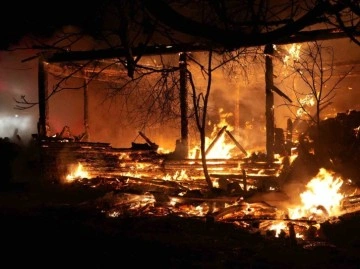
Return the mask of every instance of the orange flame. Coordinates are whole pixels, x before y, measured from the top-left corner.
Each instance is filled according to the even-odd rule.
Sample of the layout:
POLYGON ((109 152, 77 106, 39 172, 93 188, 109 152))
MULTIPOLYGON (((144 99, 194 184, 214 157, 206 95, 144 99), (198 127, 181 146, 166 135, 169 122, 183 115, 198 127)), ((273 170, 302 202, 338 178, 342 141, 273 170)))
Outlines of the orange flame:
POLYGON ((292 219, 316 217, 329 217, 338 216, 341 212, 340 208, 341 204, 341 200, 344 198, 344 194, 339 193, 340 188, 343 184, 343 180, 339 177, 334 179, 334 174, 330 172, 323 168, 321 168, 318 173, 316 177, 311 180, 306 186, 308 190, 300 194, 301 202, 302 200, 303 205, 292 209, 289 208, 289 217, 292 219))
POLYGON ((299 100, 300 104, 302 108, 299 108, 296 113, 298 117, 300 117, 304 115, 306 110, 306 108, 313 107, 315 104, 314 96, 310 94, 308 95, 307 95, 303 98, 299 100))
MULTIPOLYGON (((213 125, 213 129, 210 137, 206 137, 205 140, 206 147, 207 149, 216 138, 216 143, 212 146, 211 150, 207 153, 206 158, 209 159, 229 159, 232 157, 231 150, 235 148, 235 144, 226 142, 226 132, 222 133, 221 136, 217 137, 221 129, 225 126, 227 131, 232 131, 234 128, 226 121, 229 117, 233 116, 233 113, 226 113, 223 108, 219 108, 219 113, 220 121, 213 125)), ((199 147, 197 146, 189 151, 189 158, 199 158, 199 147)))
POLYGON ((287 49, 287 53, 286 54, 283 58, 283 61, 286 66, 288 64, 290 60, 297 61, 299 60, 300 56, 300 54, 301 44, 292 44, 290 48, 287 49))
POLYGON ((172 176, 168 174, 164 177, 163 176, 163 180, 171 181, 172 180, 176 181, 179 180, 185 180, 189 179, 188 175, 186 174, 186 170, 182 169, 179 173, 179 171, 176 171, 174 175, 172 176))
POLYGON ((75 170, 71 172, 66 176, 66 180, 67 182, 71 182, 75 180, 75 179, 84 178, 89 178, 89 173, 85 171, 84 170, 83 165, 80 163, 78 163, 78 165, 75 170))

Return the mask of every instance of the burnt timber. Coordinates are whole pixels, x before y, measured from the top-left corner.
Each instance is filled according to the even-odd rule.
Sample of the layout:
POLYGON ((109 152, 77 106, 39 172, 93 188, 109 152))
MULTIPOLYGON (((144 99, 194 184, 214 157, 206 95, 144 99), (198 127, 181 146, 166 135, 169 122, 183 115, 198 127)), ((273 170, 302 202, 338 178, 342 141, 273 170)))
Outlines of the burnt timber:
MULTIPOLYGON (((103 143, 71 142, 66 143, 50 141, 46 141, 47 111, 47 75, 44 67, 44 63, 52 63, 99 60, 100 59, 111 59, 125 57, 129 52, 125 49, 110 49, 94 51, 72 51, 63 53, 44 52, 39 55, 39 72, 38 76, 39 86, 39 114, 38 133, 40 145, 43 152, 42 159, 46 168, 44 174, 48 174, 49 167, 55 168, 61 173, 54 173, 57 177, 66 171, 66 166, 75 161, 88 161, 95 160, 98 154, 102 153, 106 164, 101 167, 90 162, 87 168, 94 167, 92 173, 99 175, 101 173, 117 173, 116 169, 119 165, 119 154, 124 154, 124 149, 119 150, 112 148, 109 144, 103 143), (60 152, 62 156, 57 156, 60 152)), ((205 45, 183 44, 180 45, 140 46, 132 49, 132 55, 155 55, 181 53, 189 51, 205 51, 211 49, 215 49, 205 45)), ((318 40, 327 40, 347 37, 346 32, 338 29, 327 29, 325 30, 303 31, 291 36, 277 40, 276 44, 284 44, 295 43, 318 40)), ((272 156, 272 149, 270 145, 273 137, 273 130, 270 125, 272 125, 273 119, 270 115, 267 128, 268 132, 267 137, 267 152, 272 156)), ((143 161, 143 152, 135 151, 128 149, 134 154, 138 156, 134 159, 140 158, 143 161)), ((251 44, 243 45, 249 47, 270 44, 251 44)), ((187 135, 182 125, 182 136, 186 137, 187 135)), ((241 178, 246 176, 237 175, 233 178, 241 178)), ((218 48, 221 50, 229 50, 229 48, 218 48)), ((348 29, 357 35, 354 29, 348 29)), ((267 99, 273 98, 271 93, 271 97, 267 96, 267 99)), ((271 88, 272 84, 266 87, 271 88)), ((272 91, 266 90, 267 93, 272 91)))
MULTIPOLYGON (((55 141, 43 140, 40 145, 41 149, 41 158, 44 180, 50 180, 55 183, 66 182, 66 177, 80 163, 93 180, 93 178, 111 179, 130 178, 146 180, 162 180, 168 176, 172 177, 176 174, 186 170, 187 179, 181 180, 183 184, 194 185, 202 185, 206 188, 202 173, 202 164, 200 159, 175 159, 171 158, 166 154, 160 154, 152 149, 114 148, 108 143, 55 141)), ((259 189, 263 189, 270 185, 275 186, 276 182, 281 166, 280 162, 269 163, 262 161, 251 162, 244 158, 237 158, 235 159, 212 159, 208 160, 208 169, 212 178, 220 181, 225 180, 232 183, 247 185, 252 185, 259 189), (219 171, 219 166, 223 169, 219 171)))

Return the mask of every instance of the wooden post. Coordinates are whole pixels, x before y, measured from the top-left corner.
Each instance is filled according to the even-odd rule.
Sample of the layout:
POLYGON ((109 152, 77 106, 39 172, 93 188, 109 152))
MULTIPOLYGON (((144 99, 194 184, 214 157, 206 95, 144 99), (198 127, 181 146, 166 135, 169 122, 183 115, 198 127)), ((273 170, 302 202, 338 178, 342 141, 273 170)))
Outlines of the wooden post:
POLYGON ((265 45, 264 55, 265 53, 265 80, 266 88, 265 92, 266 96, 266 113, 265 111, 266 119, 266 144, 267 158, 268 162, 273 162, 274 158, 274 102, 274 98, 272 89, 273 87, 273 65, 272 60, 274 49, 272 44, 265 45))
POLYGON ((38 131, 38 135, 40 139, 41 139, 48 136, 48 130, 49 126, 48 121, 48 88, 47 90, 48 85, 47 74, 45 70, 45 65, 46 63, 43 56, 41 55, 39 56, 38 65, 38 92, 39 114, 39 118, 37 127, 38 131))
POLYGON ((247 177, 245 169, 242 169, 243 181, 243 186, 244 192, 247 192, 247 177))
POLYGON ((235 86, 236 92, 236 100, 235 104, 234 119, 234 130, 237 135, 240 135, 240 107, 241 103, 240 98, 240 93, 241 93, 239 84, 238 82, 235 86))
POLYGON ((184 156, 180 156, 183 158, 187 158, 188 156, 188 103, 187 99, 188 95, 187 84, 187 64, 186 53, 182 52, 183 53, 180 53, 179 61, 180 75, 180 99, 181 121, 181 147, 182 147, 181 151, 184 156))
POLYGON ((89 141, 89 124, 88 107, 88 81, 85 77, 84 82, 84 88, 83 86, 84 92, 83 90, 84 96, 84 130, 85 128, 84 135, 84 141, 87 142, 89 141))

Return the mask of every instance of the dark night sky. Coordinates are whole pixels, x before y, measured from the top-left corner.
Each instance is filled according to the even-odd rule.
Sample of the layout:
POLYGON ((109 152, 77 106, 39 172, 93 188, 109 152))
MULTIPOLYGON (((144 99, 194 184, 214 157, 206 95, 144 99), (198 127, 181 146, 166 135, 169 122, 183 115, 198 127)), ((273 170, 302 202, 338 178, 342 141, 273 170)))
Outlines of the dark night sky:
POLYGON ((13 108, 16 106, 15 99, 19 99, 22 95, 26 96, 28 100, 33 102, 37 100, 37 59, 23 63, 23 60, 36 55, 37 51, 30 49, 23 49, 28 45, 29 35, 33 38, 44 41, 48 41, 52 39, 53 35, 64 26, 71 25, 75 25, 84 29, 84 31, 96 30, 99 9, 100 11, 99 3, 96 4, 92 1, 78 0, 74 6, 74 1, 66 0, 59 2, 25 1, 20 3, 15 1, 8 1, 2 10, 3 16, 0 16, 0 32, 1 36, 0 41, 0 137, 5 136, 11 136, 14 128, 17 127, 23 132, 23 137, 29 138, 31 133, 37 133, 36 124, 38 116, 38 106, 25 110, 18 110, 13 108))
POLYGON ((73 25, 82 26, 86 29, 93 29, 96 24, 97 17, 96 12, 98 11, 99 5, 95 5, 94 1, 78 0, 74 6, 74 1, 66 0, 59 2, 53 2, 25 1, 20 3, 16 1, 8 1, 2 11, 4 16, 0 16, 0 24, 1 30, 0 49, 3 50, 7 49, 11 45, 17 45, 25 34, 31 33, 39 37, 51 37, 53 33, 64 25, 73 25))

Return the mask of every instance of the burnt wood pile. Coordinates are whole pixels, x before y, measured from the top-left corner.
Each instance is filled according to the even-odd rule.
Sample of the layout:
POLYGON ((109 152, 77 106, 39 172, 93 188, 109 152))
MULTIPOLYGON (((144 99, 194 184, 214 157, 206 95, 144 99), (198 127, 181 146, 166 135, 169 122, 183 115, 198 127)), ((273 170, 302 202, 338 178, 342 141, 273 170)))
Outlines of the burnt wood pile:
MULTIPOLYGON (((143 146, 136 145, 130 148, 113 148, 109 143, 91 142, 70 142, 43 140, 40 144, 42 173, 44 180, 49 180, 55 182, 61 182, 80 163, 84 170, 93 178, 117 178, 126 176, 135 178, 139 177, 143 179, 161 179, 180 180, 185 184, 198 184, 194 180, 203 178, 202 164, 200 159, 176 159, 170 158, 165 154, 158 154, 154 148, 144 149, 143 146)), ((236 159, 210 159, 207 163, 209 172, 211 177, 221 182, 229 184, 242 184, 246 191, 246 185, 257 185, 257 187, 262 189, 275 184, 281 168, 282 164, 279 162, 268 163, 262 160, 236 159)))
POLYGON ((111 147, 109 143, 91 142, 73 142, 51 141, 40 141, 41 160, 44 180, 59 181, 72 171, 69 170, 80 163, 88 173, 95 177, 101 176, 104 177, 112 177, 117 174, 129 172, 128 167, 139 162, 150 162, 152 163, 158 161, 158 154, 151 150, 134 150, 130 148, 126 149, 120 149, 111 147))

